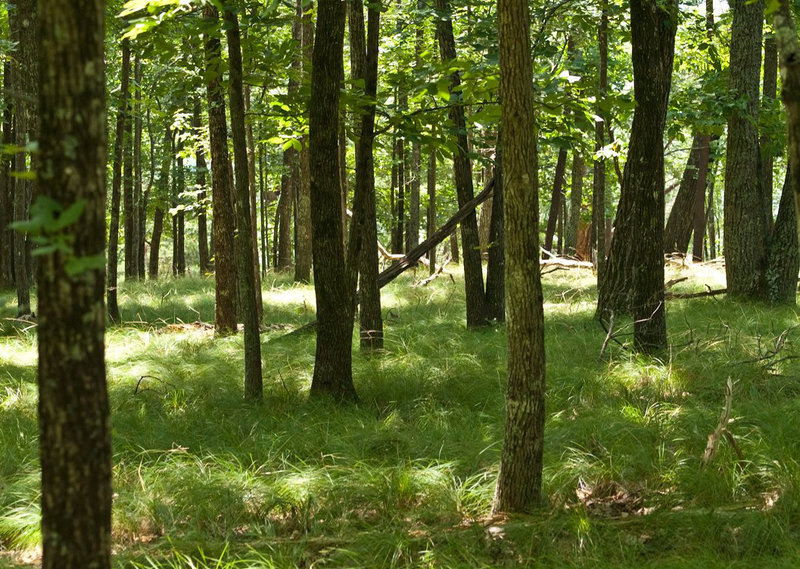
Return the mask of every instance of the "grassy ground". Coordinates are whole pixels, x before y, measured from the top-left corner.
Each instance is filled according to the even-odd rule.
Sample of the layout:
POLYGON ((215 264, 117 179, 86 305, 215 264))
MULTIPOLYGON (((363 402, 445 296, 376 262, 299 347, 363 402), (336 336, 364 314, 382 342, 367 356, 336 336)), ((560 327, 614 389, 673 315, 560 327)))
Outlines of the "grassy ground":
MULTIPOLYGON (((266 332, 262 340, 266 395, 261 405, 242 402, 242 337, 214 339, 211 331, 192 322, 213 320, 213 281, 198 278, 122 285, 120 301, 126 325, 109 329, 107 354, 114 439, 114 548, 118 567, 162 568, 419 567, 797 567, 800 563, 800 372, 797 309, 733 303, 722 297, 669 301, 668 320, 671 348, 661 358, 641 358, 613 342, 599 359, 605 333, 593 319, 594 283, 590 271, 558 271, 544 277, 547 322, 548 408, 545 467, 547 506, 535 516, 488 520, 502 440, 505 332, 502 326, 466 332, 461 279, 439 278, 427 287, 415 287, 409 274, 383 291, 387 351, 381 355, 355 355, 354 374, 362 403, 344 409, 306 399, 313 363, 314 336, 283 336, 313 318, 313 289, 292 285, 287 277, 271 275, 264 282, 266 332), (730 434, 708 466, 700 465, 707 438, 718 424, 728 377, 734 382, 730 434)), ((0 422, 0 566, 36 562, 38 507, 35 328, 13 320, 13 294, 0 296, 0 422)), ((669 277, 691 276, 675 289, 687 291, 719 286, 724 276, 714 268, 671 269, 669 277)), ((630 323, 614 325, 621 344, 630 340, 630 323)))

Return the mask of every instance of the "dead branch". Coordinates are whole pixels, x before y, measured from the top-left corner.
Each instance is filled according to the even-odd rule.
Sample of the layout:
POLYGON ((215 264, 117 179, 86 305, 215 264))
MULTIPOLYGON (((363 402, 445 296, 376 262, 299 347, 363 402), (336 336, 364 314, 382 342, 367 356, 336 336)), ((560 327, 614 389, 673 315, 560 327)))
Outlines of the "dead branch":
POLYGON ((709 290, 705 292, 691 293, 665 293, 665 300, 682 299, 689 299, 705 297, 711 297, 727 293, 727 288, 721 289, 709 290))
MULTIPOLYGON (((727 432, 727 426, 730 420, 731 407, 732 403, 732 391, 733 385, 729 376, 726 383, 726 391, 725 404, 717 426, 713 432, 709 435, 706 448, 704 452, 701 464, 705 467, 713 458, 717 452, 720 440, 727 432)), ((733 438, 731 434, 727 436, 729 441, 733 438)), ((741 461, 741 451, 739 451, 740 459, 741 461)))
POLYGON ((444 261, 440 265, 433 274, 419 282, 419 283, 414 286, 427 286, 431 282, 440 276, 444 271, 445 266, 451 261, 451 257, 447 256, 444 261))
POLYGON ((604 354, 607 348, 609 342, 613 337, 614 315, 613 309, 610 313, 609 322, 607 333, 604 341, 602 345, 598 359, 602 360, 604 354))

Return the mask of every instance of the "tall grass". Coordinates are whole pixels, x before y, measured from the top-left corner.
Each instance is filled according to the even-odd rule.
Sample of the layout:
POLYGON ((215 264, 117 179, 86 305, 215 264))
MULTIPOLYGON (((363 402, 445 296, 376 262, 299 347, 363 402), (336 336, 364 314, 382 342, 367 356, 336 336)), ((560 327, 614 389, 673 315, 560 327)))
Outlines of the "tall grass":
MULTIPOLYGON (((217 338, 201 323, 213 320, 213 282, 205 277, 122 285, 120 299, 125 325, 109 328, 107 357, 114 444, 114 535, 117 566, 146 568, 345 567, 793 567, 800 563, 800 413, 796 310, 710 298, 669 302, 670 349, 658 358, 639 357, 628 349, 630 323, 616 323, 617 340, 599 357, 605 333, 593 319, 594 280, 589 272, 563 271, 544 276, 549 393, 544 486, 550 505, 535 515, 494 520, 488 518, 502 445, 506 337, 502 324, 479 331, 465 330, 462 280, 442 277, 426 287, 413 287, 413 276, 404 276, 384 291, 385 351, 374 355, 354 354, 354 374, 361 403, 343 408, 306 398, 313 367, 314 335, 285 335, 313 318, 313 288, 291 284, 285 275, 269 275, 264 286, 265 317, 262 338, 265 396, 259 405, 242 399, 242 337, 217 338), (708 436, 717 425, 728 377, 734 382, 733 419, 728 428, 737 448, 724 439, 710 465, 700 463, 708 436), (767 358, 779 340, 780 353, 767 358)), ((38 542, 38 484, 34 329, 3 319, 0 354, 0 563, 18 563, 38 542)), ((719 271, 673 268, 692 277, 677 289, 699 290, 720 284, 719 271)), ((0 297, 2 316, 14 315, 10 294, 0 297)))

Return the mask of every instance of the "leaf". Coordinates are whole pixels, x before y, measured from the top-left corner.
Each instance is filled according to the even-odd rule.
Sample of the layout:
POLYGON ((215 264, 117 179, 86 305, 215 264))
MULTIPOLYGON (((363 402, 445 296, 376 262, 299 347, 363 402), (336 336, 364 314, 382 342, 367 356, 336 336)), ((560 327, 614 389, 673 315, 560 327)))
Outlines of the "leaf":
POLYGON ((61 212, 58 216, 53 225, 49 230, 54 231, 58 231, 67 227, 77 222, 86 208, 88 201, 85 199, 80 199, 61 212))

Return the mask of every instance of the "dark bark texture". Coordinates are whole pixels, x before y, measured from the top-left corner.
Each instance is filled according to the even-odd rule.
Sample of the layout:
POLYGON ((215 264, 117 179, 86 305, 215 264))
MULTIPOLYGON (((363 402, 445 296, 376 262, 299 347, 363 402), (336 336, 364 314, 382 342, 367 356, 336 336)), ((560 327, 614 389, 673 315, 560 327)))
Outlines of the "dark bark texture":
MULTIPOLYGON (((486 305, 477 219, 477 215, 473 212, 461 222, 461 230, 466 301, 466 318, 468 327, 484 326, 488 320, 488 311, 486 305)), ((460 105, 460 78, 457 72, 451 76, 450 88, 452 105, 449 112, 449 117, 456 131, 457 151, 453 155, 454 175, 459 207, 462 207, 473 198, 474 194, 471 165, 468 155, 468 145, 464 107, 460 105)), ((436 20, 436 27, 442 61, 447 62, 456 59, 456 50, 449 4, 449 0, 435 0, 434 7, 439 14, 436 20)))
POLYGON ((733 96, 741 99, 743 106, 732 113, 728 121, 727 151, 724 198, 724 248, 727 288, 729 296, 757 299, 766 299, 766 272, 768 260, 769 238, 764 209, 765 201, 759 167, 759 144, 758 125, 759 103, 759 84, 761 61, 761 45, 764 6, 763 1, 731 0, 732 13, 730 59, 730 89, 733 96))
MULTIPOLYGON (((227 124, 221 73, 219 66, 221 59, 221 41, 210 32, 204 38, 205 61, 207 68, 207 92, 209 124, 212 189, 212 204, 214 221, 212 231, 215 265, 215 333, 221 335, 234 333, 237 329, 236 310, 236 272, 234 252, 234 211, 231 197, 232 191, 228 173, 227 124)), ((218 11, 212 5, 204 5, 203 16, 209 23, 216 23, 219 19, 218 11)))
POLYGON ((342 240, 342 224, 340 212, 340 196, 338 146, 339 94, 342 77, 343 40, 345 21, 345 4, 337 0, 320 0, 318 8, 312 69, 309 135, 313 266, 318 321, 315 363, 311 389, 311 396, 327 396, 339 401, 355 400, 357 396, 353 382, 351 369, 353 313, 352 293, 349 289, 342 240))
MULTIPOLYGON (((704 199, 709 159, 711 137, 697 132, 693 138, 692 144, 678 191, 667 221, 664 233, 664 252, 668 254, 673 253, 685 254, 688 249, 690 239, 694 228, 698 193, 702 204, 704 199)), ((703 236, 701 230, 699 238, 701 244, 703 236)))
POLYGON ((634 318, 634 343, 637 349, 648 352, 666 347, 666 325, 664 301, 664 264, 663 260, 664 218, 664 170, 663 137, 671 80, 677 17, 677 0, 666 2, 655 0, 631 0, 632 55, 636 106, 631 132, 629 150, 621 185, 621 196, 616 219, 615 234, 607 261, 606 272, 600 284, 598 303, 598 316, 602 317, 606 311, 632 314, 634 318))
POLYGON ((42 120, 39 141, 39 191, 65 208, 79 207, 82 211, 78 220, 60 231, 73 240, 69 254, 62 251, 38 257, 39 302, 38 340, 39 412, 42 485, 42 567, 46 569, 108 569, 111 565, 111 440, 104 357, 104 278, 106 147, 104 41, 105 3, 98 0, 41 0, 39 106, 42 120))

